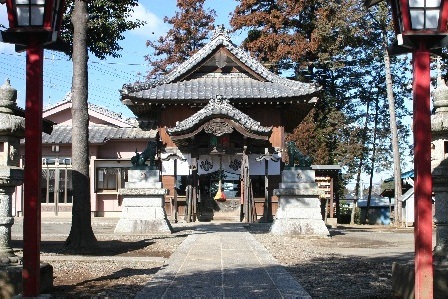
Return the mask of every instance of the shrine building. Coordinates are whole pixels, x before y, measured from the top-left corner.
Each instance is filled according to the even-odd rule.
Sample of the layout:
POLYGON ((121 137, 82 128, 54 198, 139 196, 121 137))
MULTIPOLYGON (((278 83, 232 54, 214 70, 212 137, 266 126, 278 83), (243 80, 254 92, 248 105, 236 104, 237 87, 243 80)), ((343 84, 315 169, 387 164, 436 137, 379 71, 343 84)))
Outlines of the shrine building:
MULTIPOLYGON (((93 217, 120 217, 123 203, 118 191, 127 183, 127 171, 132 167, 131 158, 138 152, 143 152, 149 141, 158 143, 157 161, 163 187, 167 189, 165 197, 165 210, 171 220, 188 215, 188 221, 199 219, 212 220, 214 211, 216 217, 219 210, 232 209, 239 213, 240 207, 252 206, 248 220, 248 209, 239 219, 248 221, 269 220, 275 215, 277 200, 272 191, 279 186, 286 158, 285 135, 293 131, 318 101, 320 88, 316 85, 287 79, 274 74, 246 52, 232 43, 226 31, 220 27, 214 33, 209 43, 165 76, 154 82, 125 84, 120 91, 120 101, 134 113, 136 119, 123 119, 119 114, 92 104, 89 105, 89 154, 91 186, 91 209, 93 217)), ((73 193, 71 187, 71 99, 69 94, 66 99, 43 109, 44 118, 55 123, 52 134, 43 134, 42 161, 42 216, 71 215, 73 193)), ((336 165, 311 165, 316 171, 316 181, 325 194, 321 199, 323 210, 328 206, 328 215, 334 218, 338 199, 334 188, 341 169, 336 165)), ((23 210, 23 190, 19 186, 14 194, 13 215, 20 216, 23 210)))
MULTIPOLYGON (((246 204, 246 200, 252 200, 255 207, 255 219, 263 216, 268 220, 276 210, 276 199, 272 197, 273 189, 278 188, 285 158, 285 134, 293 131, 314 106, 318 100, 320 88, 316 85, 287 79, 274 74, 240 48, 233 44, 224 28, 218 27, 211 38, 210 42, 167 75, 154 82, 131 84, 125 85, 121 91, 121 102, 133 112, 142 126, 148 126, 159 131, 162 175, 163 186, 169 190, 169 197, 174 198, 176 209, 182 209, 182 198, 188 195, 187 186, 193 186, 194 201, 191 214, 194 214, 196 201, 219 200, 217 194, 222 187, 227 206, 232 204, 231 199, 246 204), (251 184, 251 189, 245 191, 244 180, 251 184), (245 167, 248 172, 248 179, 244 176, 245 167)), ((327 189, 333 207, 333 182, 341 168, 337 166, 316 166, 320 186, 327 189)), ((189 198, 184 209, 178 212, 188 213, 189 198)))

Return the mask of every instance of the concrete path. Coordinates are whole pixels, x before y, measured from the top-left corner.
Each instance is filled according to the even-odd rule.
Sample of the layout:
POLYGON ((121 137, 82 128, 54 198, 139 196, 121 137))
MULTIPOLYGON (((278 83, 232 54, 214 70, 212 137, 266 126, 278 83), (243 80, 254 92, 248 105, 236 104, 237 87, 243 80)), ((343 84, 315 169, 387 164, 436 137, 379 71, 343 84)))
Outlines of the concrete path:
POLYGON ((210 224, 197 227, 194 234, 188 236, 153 279, 140 291, 135 298, 269 298, 311 298, 303 288, 272 256, 241 224, 225 224, 221 223, 217 225, 210 224))

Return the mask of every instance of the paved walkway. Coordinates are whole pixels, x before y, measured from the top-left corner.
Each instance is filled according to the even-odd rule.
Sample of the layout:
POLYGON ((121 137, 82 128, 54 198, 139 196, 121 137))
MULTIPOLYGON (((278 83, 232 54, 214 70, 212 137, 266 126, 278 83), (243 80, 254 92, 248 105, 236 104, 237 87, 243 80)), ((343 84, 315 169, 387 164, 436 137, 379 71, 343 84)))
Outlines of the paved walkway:
POLYGON ((232 297, 257 298, 311 298, 303 288, 272 256, 241 224, 225 224, 221 223, 217 225, 204 225, 196 228, 195 233, 188 236, 185 240, 166 262, 166 266, 160 270, 150 282, 137 294, 136 298, 183 298, 187 297, 202 298, 232 297))
MULTIPOLYGON (((272 256, 244 227, 242 223, 215 222, 211 223, 196 222, 189 224, 181 223, 172 225, 177 229, 195 230, 184 241, 165 263, 165 265, 141 291, 137 294, 136 298, 260 298, 311 298, 303 288, 272 256)), ((71 226, 71 218, 54 218, 42 218, 42 234, 49 236, 67 236, 71 226)), ((110 218, 92 218, 92 226, 96 235, 105 234, 112 234, 118 219, 110 218)), ((17 218, 12 228, 13 237, 21 236, 23 231, 23 219, 17 218)), ((47 260, 66 259, 69 257, 47 256, 47 260)), ((86 257, 73 256, 68 259, 86 259, 86 257)), ((101 257, 92 257, 97 260, 101 257)))

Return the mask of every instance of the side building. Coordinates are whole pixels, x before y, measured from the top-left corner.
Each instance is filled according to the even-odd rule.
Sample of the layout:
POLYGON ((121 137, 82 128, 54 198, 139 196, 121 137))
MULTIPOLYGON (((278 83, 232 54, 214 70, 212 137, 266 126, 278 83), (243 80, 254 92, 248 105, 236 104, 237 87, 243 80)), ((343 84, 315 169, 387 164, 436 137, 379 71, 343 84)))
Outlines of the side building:
MULTIPOLYGON (((141 129, 133 119, 125 119, 119 114, 89 103, 89 147, 91 203, 92 216, 118 216, 121 211, 121 203, 118 194, 118 189, 123 187, 127 179, 127 171, 131 166, 131 159, 136 150, 143 151, 149 140, 157 139, 157 129, 141 129)), ((72 188, 72 167, 71 160, 72 146, 71 139, 72 127, 71 108, 72 104, 70 93, 65 99, 53 105, 44 108, 43 115, 44 119, 49 120, 55 124, 51 135, 43 133, 42 148, 42 161, 41 198, 42 216, 67 216, 71 215, 73 197, 72 188)), ((23 215, 23 187, 18 187, 15 194, 16 199, 13 205, 13 211, 17 217, 23 215)), ((23 166, 24 141, 21 145, 22 162, 23 166)))

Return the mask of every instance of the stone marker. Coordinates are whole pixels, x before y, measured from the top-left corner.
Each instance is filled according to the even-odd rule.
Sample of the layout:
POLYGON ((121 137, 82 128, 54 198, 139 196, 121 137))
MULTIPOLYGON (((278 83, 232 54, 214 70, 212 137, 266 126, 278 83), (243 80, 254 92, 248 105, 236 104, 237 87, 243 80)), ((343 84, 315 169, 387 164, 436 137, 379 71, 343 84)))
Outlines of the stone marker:
POLYGON ((322 192, 315 181, 315 171, 308 167, 287 167, 282 173, 282 181, 279 186, 279 189, 274 189, 274 195, 277 195, 279 199, 279 204, 273 224, 271 227, 271 233, 281 235, 301 235, 328 236, 329 232, 322 218, 320 211, 320 202, 319 197, 322 192))
POLYGON ((121 215, 115 229, 115 233, 150 234, 163 234, 172 232, 172 228, 167 218, 164 208, 164 196, 168 190, 163 188, 159 178, 159 171, 152 166, 134 166, 128 173, 128 182, 125 183, 125 188, 118 190, 119 194, 123 199, 122 203, 123 207, 121 215))

